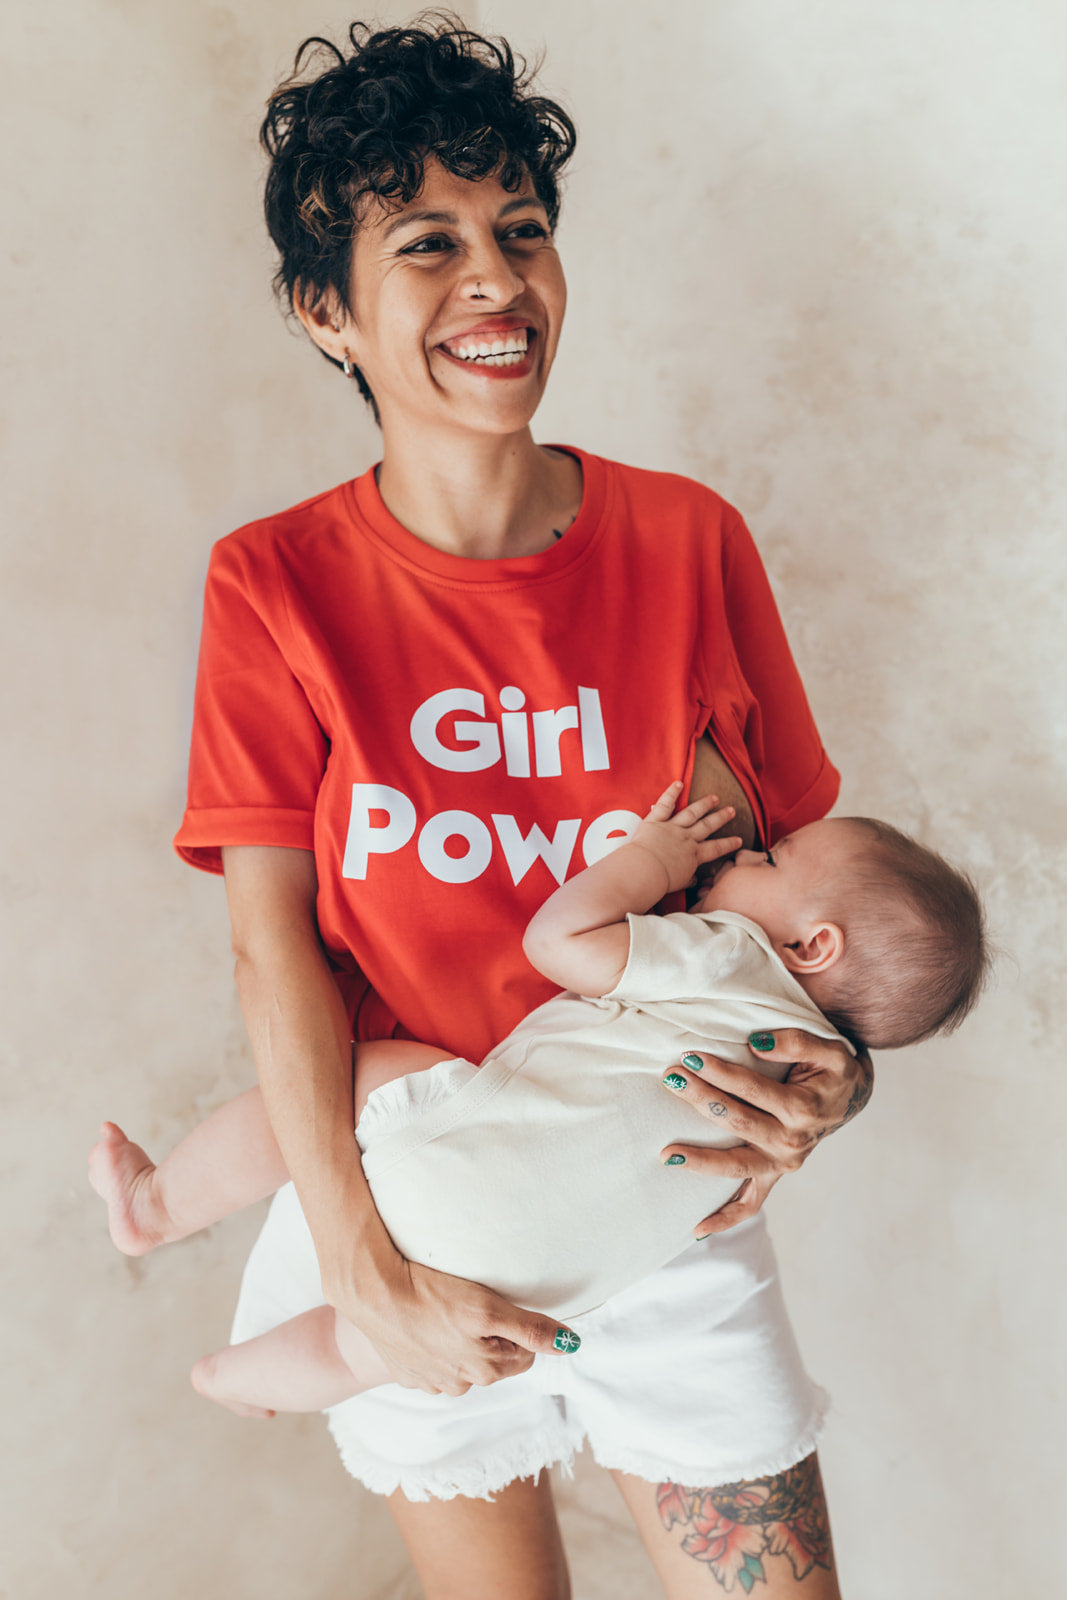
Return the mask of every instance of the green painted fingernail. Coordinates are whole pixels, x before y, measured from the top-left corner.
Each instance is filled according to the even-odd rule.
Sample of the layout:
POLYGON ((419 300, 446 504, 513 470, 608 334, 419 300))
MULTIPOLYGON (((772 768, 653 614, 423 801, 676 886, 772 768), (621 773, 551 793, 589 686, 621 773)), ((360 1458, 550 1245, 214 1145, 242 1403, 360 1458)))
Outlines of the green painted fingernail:
POLYGON ((662 1082, 664 1086, 670 1089, 678 1091, 685 1089, 687 1080, 680 1074, 675 1072, 670 1072, 663 1078, 662 1082))
POLYGON ((692 1053, 687 1053, 682 1056, 681 1061, 683 1065, 691 1070, 698 1072, 702 1070, 703 1064, 701 1057, 692 1053))
POLYGON ((574 1353, 580 1348, 581 1340, 578 1335, 564 1328, 558 1328, 553 1343, 553 1348, 562 1353, 574 1353))
POLYGON ((686 1157, 683 1154, 675 1153, 666 1158, 665 1165, 678 1165, 685 1164, 686 1157))
POLYGON ((749 1044, 752 1049, 763 1052, 775 1049, 775 1039, 772 1033, 757 1033, 750 1036, 749 1044))

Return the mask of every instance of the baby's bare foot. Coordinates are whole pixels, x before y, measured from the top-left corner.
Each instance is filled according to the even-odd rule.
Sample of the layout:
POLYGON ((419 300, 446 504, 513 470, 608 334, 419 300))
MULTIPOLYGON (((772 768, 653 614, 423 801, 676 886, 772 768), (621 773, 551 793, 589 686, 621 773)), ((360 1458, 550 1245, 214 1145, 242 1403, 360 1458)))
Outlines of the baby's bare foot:
POLYGON ((93 1189, 107 1202, 109 1230, 112 1241, 120 1251, 131 1256, 143 1255, 168 1239, 166 1213, 155 1195, 152 1181, 156 1168, 145 1152, 129 1140, 117 1125, 106 1121, 102 1126, 100 1139, 89 1154, 89 1179, 93 1189))
POLYGON ((202 1357, 193 1366, 190 1376, 192 1385, 197 1393, 229 1409, 239 1416, 260 1419, 273 1419, 277 1413, 273 1410, 261 1407, 238 1398, 232 1393, 226 1379, 225 1370, 227 1350, 202 1357))

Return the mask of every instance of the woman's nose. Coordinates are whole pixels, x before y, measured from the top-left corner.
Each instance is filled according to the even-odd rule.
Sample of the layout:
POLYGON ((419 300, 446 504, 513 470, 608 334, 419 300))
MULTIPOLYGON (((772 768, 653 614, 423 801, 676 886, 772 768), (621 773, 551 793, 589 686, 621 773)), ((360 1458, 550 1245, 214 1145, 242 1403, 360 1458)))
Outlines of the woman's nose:
POLYGON ((523 291, 524 284, 505 253, 494 239, 491 244, 485 243, 471 253, 464 288, 464 294, 472 300, 487 302, 497 306, 510 303, 523 291))

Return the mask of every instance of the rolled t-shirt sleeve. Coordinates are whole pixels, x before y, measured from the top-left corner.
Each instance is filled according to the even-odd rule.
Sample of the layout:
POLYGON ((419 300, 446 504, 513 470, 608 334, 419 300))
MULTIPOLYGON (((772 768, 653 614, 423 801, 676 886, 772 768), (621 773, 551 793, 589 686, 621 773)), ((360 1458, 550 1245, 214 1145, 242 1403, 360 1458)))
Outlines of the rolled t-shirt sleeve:
POLYGON ((231 537, 214 546, 206 585, 190 757, 187 810, 173 844, 185 861, 204 870, 222 872, 222 845, 275 845, 313 850, 315 805, 330 745, 293 668, 283 600, 277 595, 271 549, 249 550, 231 537))
POLYGON ((744 958, 747 936, 738 926, 711 926, 698 915, 687 911, 659 916, 652 914, 627 914, 631 942, 626 966, 616 986, 602 998, 637 1006, 667 999, 681 1001, 705 1001, 716 986, 724 984, 744 958))
POLYGON ((740 670, 756 702, 743 734, 759 780, 771 841, 825 815, 836 801, 841 777, 827 757, 804 690, 760 555, 742 518, 731 507, 723 530, 723 581, 725 609, 740 670))

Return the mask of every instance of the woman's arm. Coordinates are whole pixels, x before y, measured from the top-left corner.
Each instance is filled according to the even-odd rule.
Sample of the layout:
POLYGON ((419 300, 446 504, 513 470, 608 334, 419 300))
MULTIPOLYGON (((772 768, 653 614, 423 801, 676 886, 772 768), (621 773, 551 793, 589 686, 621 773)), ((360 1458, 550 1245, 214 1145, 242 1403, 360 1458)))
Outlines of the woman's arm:
POLYGON ((242 846, 223 849, 238 991, 271 1124, 315 1241, 326 1300, 370 1338, 399 1384, 452 1395, 528 1368, 534 1352, 551 1350, 559 1331, 554 1320, 515 1308, 488 1289, 411 1263, 397 1252, 375 1208, 363 1171, 354 1132, 350 1029, 341 998, 323 953, 315 922, 316 870, 311 852, 286 848, 242 846))

